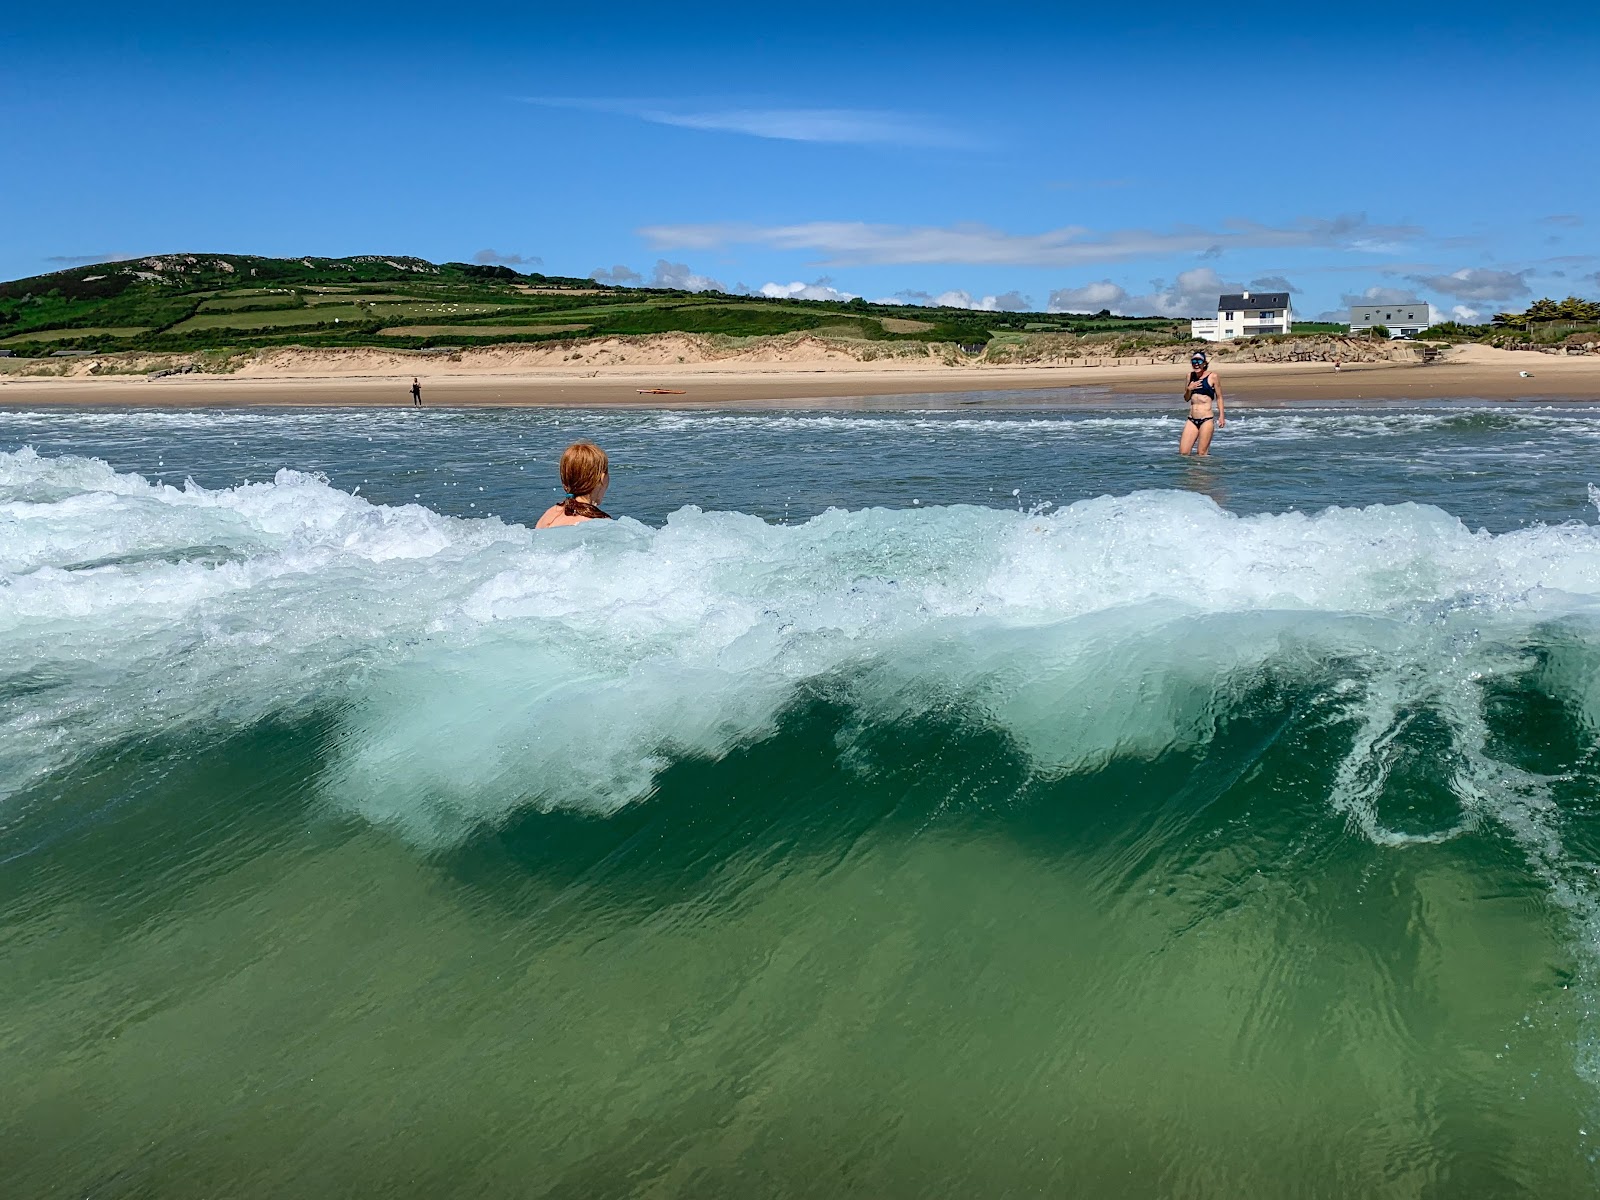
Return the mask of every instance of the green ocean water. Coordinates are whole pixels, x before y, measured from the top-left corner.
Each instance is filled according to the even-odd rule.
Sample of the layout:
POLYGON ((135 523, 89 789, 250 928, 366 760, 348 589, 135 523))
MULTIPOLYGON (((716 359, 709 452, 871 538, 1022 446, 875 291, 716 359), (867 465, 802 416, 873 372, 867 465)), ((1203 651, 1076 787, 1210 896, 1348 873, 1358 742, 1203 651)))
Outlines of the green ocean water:
POLYGON ((1600 410, 1460 406, 1244 413, 1207 466, 1175 462, 1176 420, 1158 411, 740 415, 658 414, 0 414, 0 1179, 14 1196, 1481 1196, 1594 1194, 1600 1071, 1596 1052, 1600 536, 1588 488, 1600 410), (560 445, 585 432, 613 450, 615 523, 533 535, 560 445))

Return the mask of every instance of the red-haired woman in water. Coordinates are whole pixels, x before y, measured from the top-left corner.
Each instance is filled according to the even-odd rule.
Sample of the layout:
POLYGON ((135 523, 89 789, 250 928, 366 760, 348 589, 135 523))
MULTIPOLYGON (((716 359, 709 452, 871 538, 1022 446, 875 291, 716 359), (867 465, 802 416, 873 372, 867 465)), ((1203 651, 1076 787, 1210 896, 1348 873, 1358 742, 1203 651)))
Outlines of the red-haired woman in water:
POLYGON ((609 482, 609 463, 605 451, 592 442, 578 441, 567 447, 560 461, 560 478, 567 495, 564 501, 551 506, 536 523, 537 529, 574 525, 593 519, 610 519, 610 515, 598 507, 606 492, 609 482))

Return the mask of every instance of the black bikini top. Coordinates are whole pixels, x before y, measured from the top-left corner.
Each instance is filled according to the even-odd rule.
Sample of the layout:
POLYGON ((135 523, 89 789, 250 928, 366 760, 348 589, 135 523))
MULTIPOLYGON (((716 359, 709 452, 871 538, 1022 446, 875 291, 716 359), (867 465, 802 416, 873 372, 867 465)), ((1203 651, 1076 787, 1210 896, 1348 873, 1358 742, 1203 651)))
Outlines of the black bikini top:
POLYGON ((1190 390, 1191 394, 1202 394, 1214 400, 1215 396, 1214 386, 1208 377, 1210 368, 1209 367, 1199 370, 1191 370, 1189 382, 1191 386, 1190 390))

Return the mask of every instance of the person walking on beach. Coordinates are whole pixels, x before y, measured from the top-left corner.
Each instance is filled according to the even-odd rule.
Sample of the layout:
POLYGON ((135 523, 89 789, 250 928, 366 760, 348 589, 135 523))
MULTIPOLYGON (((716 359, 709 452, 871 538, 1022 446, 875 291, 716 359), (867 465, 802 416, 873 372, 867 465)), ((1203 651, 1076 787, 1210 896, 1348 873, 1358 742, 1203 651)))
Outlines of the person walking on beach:
POLYGON ((418 378, 414 377, 411 387, 412 405, 415 407, 421 407, 422 403, 421 394, 422 390, 418 378))
POLYGON ((570 444, 561 457, 559 471, 561 482, 567 494, 564 501, 551 506, 537 521, 537 530, 573 525, 594 519, 612 519, 610 515, 599 508, 609 484, 609 463, 605 451, 591 441, 581 441, 570 444))
POLYGON ((1222 392, 1218 384, 1217 372, 1211 367, 1206 353, 1197 349, 1191 357, 1191 372, 1183 395, 1188 407, 1188 414, 1180 440, 1180 455, 1188 455, 1193 452, 1201 456, 1207 456, 1215 429, 1226 425, 1222 392))

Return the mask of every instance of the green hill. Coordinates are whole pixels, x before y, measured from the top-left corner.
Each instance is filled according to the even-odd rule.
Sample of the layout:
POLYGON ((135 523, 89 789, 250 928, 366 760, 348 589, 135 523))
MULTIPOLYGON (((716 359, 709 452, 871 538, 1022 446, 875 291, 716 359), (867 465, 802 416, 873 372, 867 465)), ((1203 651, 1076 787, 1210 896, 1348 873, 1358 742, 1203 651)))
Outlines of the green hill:
POLYGON ((1050 331, 1075 333, 1126 332, 1157 339, 1187 338, 1187 322, 1156 318, 979 312, 966 309, 785 299, 649 288, 608 288, 587 279, 518 272, 504 266, 432 262, 404 256, 282 259, 242 255, 184 253, 82 267, 0 284, 0 348, 21 356, 42 356, 66 350, 167 352, 248 349, 275 345, 423 347, 460 346, 674 332, 756 336, 811 330, 851 338, 984 344, 998 334, 1050 331))

